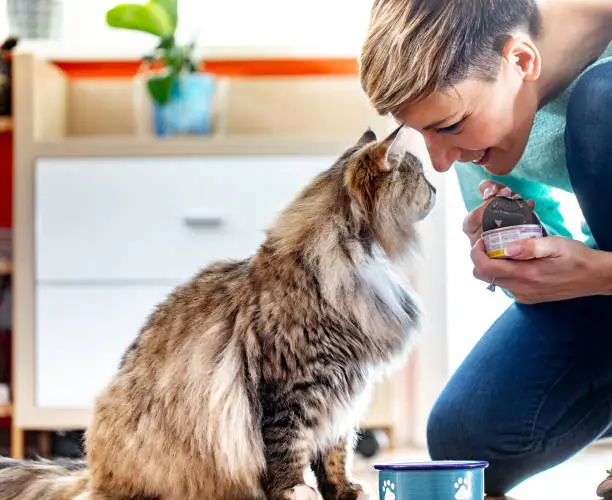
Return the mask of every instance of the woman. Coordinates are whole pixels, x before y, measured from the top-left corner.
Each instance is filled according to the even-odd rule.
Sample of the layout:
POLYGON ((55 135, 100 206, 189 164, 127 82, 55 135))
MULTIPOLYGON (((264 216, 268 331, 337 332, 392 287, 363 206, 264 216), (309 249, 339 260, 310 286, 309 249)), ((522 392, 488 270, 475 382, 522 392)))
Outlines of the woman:
MULTIPOLYGON (((599 438, 612 434, 612 330, 612 160, 612 0, 376 0, 360 63, 360 75, 363 88, 376 109, 423 133, 435 169, 443 173, 454 165, 468 213, 463 228, 471 242, 475 277, 506 289, 517 300, 493 324, 453 376, 431 412, 428 428, 428 446, 433 459, 485 459, 491 463, 486 473, 487 498, 504 498, 505 494, 524 479, 561 462, 599 438), (491 260, 485 255, 481 238, 484 200, 509 190, 535 202, 535 210, 550 237, 513 244, 508 250, 509 260, 491 260), (557 187, 575 194, 586 220, 586 244, 571 238, 550 189, 557 187)), ((604 481, 597 492, 612 499, 612 487, 604 481)))

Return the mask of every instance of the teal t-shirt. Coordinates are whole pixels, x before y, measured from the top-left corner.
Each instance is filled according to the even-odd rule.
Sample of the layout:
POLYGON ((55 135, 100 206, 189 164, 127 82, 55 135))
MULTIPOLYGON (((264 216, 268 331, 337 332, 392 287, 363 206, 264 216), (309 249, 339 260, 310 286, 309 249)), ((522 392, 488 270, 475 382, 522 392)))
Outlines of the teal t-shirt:
MULTIPOLYGON (((479 183, 485 179, 491 179, 505 185, 526 199, 534 199, 536 204, 535 211, 549 234, 576 238, 568 228, 560 209, 560 201, 553 196, 553 188, 573 193, 566 165, 564 138, 567 105, 570 94, 580 76, 593 67, 607 61, 612 61, 612 43, 604 53, 581 73, 563 93, 543 107, 536 113, 531 134, 522 157, 511 173, 503 177, 490 174, 480 167, 471 163, 456 162, 454 165, 464 203, 469 212, 482 203, 478 188, 479 183)), ((594 239, 584 219, 581 229, 584 234, 584 240, 587 245, 595 247, 594 239)))

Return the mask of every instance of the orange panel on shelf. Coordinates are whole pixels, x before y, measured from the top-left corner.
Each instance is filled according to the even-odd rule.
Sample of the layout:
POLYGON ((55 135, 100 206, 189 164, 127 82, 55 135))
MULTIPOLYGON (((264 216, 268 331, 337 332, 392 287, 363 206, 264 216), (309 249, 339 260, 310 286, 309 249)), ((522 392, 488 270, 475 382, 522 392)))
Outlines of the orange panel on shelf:
MULTIPOLYGON (((202 66, 202 70, 221 76, 275 76, 318 75, 356 75, 358 70, 358 64, 355 59, 348 58, 344 59, 272 59, 250 60, 220 60, 208 61, 202 66)), ((140 65, 139 61, 106 61, 102 62, 82 61, 58 61, 53 62, 71 78, 131 78, 136 74, 140 65)))

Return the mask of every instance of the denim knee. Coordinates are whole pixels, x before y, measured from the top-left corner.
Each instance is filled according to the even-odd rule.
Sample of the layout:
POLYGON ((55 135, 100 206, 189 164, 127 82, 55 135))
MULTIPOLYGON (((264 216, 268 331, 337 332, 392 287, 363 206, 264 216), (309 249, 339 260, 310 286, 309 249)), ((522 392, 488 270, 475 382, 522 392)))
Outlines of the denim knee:
POLYGON ((586 72, 577 82, 569 97, 566 119, 566 142, 570 142, 571 148, 575 155, 579 155, 582 161, 568 162, 568 168, 580 168, 582 176, 588 172, 589 166, 599 164, 588 160, 595 159, 601 152, 601 148, 610 141, 612 122, 612 62, 607 62, 594 67, 586 72))
POLYGON ((484 432, 471 433, 475 423, 466 420, 462 411, 441 397, 430 413, 427 424, 427 443, 429 454, 433 460, 482 460, 485 454, 485 450, 491 445, 491 441, 496 436, 486 436, 484 432))
POLYGON ((606 62, 592 68, 579 78, 574 87, 569 97, 567 115, 567 122, 570 127, 576 126, 580 127, 590 125, 596 116, 609 116, 608 112, 612 103, 612 62, 606 62))
POLYGON ((431 411, 427 423, 427 444, 430 455, 434 460, 490 460, 501 461, 529 456, 537 451, 544 436, 532 432, 533 423, 528 421, 525 415, 510 418, 511 412, 516 412, 508 404, 498 399, 486 401, 468 397, 461 398, 451 386, 448 392, 443 392, 431 411))

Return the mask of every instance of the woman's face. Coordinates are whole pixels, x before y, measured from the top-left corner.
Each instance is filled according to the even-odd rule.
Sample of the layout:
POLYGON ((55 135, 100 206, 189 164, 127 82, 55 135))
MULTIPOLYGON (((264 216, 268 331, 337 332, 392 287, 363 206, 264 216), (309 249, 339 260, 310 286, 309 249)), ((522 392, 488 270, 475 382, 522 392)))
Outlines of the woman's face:
POLYGON ((436 93, 407 107, 396 118, 404 124, 417 130, 423 135, 435 170, 442 172, 448 171, 454 162, 471 162, 496 175, 508 174, 521 158, 528 139, 538 104, 538 96, 535 82, 539 74, 539 56, 533 45, 526 48, 533 53, 526 53, 519 40, 511 40, 518 45, 505 47, 499 72, 495 82, 486 82, 474 79, 468 79, 442 92, 436 93))

